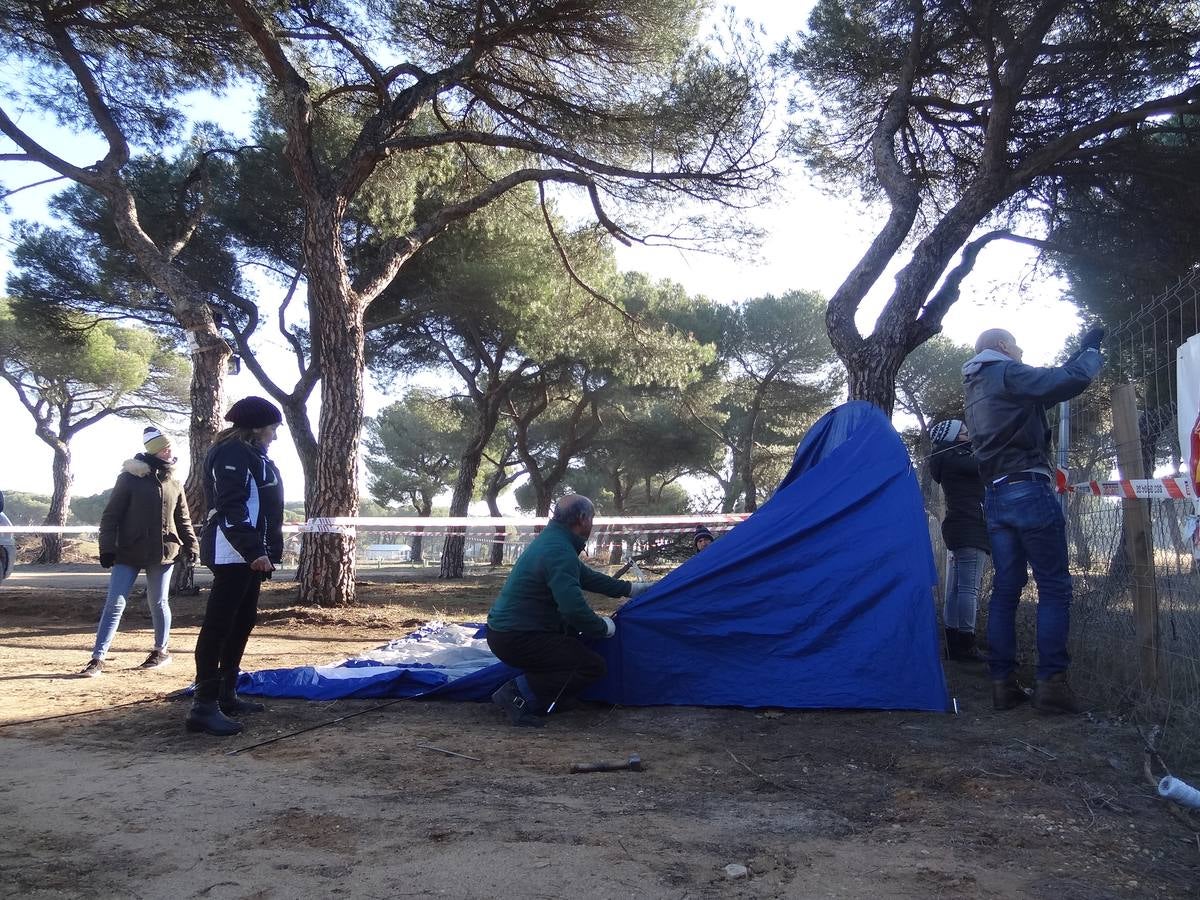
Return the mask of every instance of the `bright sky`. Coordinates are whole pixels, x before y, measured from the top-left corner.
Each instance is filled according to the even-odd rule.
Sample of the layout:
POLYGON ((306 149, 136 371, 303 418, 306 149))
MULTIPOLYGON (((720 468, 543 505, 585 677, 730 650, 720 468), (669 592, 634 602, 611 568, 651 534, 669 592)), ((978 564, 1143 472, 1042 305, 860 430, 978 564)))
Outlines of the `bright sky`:
MULTIPOLYGON (((737 258, 687 253, 672 249, 621 250, 621 266, 677 280, 690 290, 726 303, 797 288, 814 289, 830 295, 863 253, 881 219, 881 212, 844 197, 832 197, 814 189, 801 169, 794 169, 769 207, 754 211, 753 219, 767 234, 762 245, 737 258)), ((1026 351, 1026 362, 1047 365, 1078 326, 1075 308, 1061 299, 1061 285, 1032 269, 1033 251, 1001 241, 987 248, 963 288, 962 298, 945 318, 945 334, 969 345, 984 328, 998 326, 1009 328, 1026 351)), ((0 384, 0 420, 6 423, 8 437, 0 445, 0 489, 50 493, 52 451, 34 435, 32 419, 6 384, 0 384)), ((73 442, 74 496, 91 495, 110 488, 124 459, 141 450, 142 422, 111 418, 82 432, 73 442)), ((771 42, 802 29, 812 2, 779 3, 774 0, 738 0, 737 13, 762 23, 771 42)), ((10 200, 11 213, 0 220, 0 250, 10 250, 11 222, 16 219, 47 219, 46 203, 59 184, 20 193, 10 200)), ((301 469, 285 430, 271 451, 281 468, 289 499, 302 497, 301 469)), ((84 165, 100 156, 99 143, 73 136, 67 147, 59 136, 57 151, 84 165)), ((891 286, 894 270, 884 275, 859 317, 859 327, 868 330, 891 286)), ((267 369, 289 387, 295 371, 295 361, 280 348, 264 355, 267 369)), ((9 163, 0 173, 9 188, 46 177, 45 170, 28 164, 17 169, 9 163)), ((227 381, 227 398, 263 392, 251 375, 246 372, 227 381)), ((368 415, 390 400, 368 383, 368 415)), ((38 136, 49 138, 51 128, 28 117, 20 123, 38 136)), ((201 117, 214 116, 212 101, 198 100, 195 113, 201 117)), ((183 422, 174 428, 179 452, 186 448, 183 422)), ((0 282, 8 272, 7 252, 0 254, 0 282)), ((227 128, 235 128, 226 105, 220 118, 227 128)))

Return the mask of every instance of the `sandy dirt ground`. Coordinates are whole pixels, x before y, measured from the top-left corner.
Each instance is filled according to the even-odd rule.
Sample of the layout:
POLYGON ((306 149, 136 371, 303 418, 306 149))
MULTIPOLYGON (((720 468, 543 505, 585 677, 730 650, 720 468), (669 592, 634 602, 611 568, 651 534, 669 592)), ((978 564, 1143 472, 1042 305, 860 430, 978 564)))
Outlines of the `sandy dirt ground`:
MULTIPOLYGON (((1116 897, 1195 897, 1200 879, 1200 823, 1173 817, 1144 780, 1138 738, 1128 723, 1102 715, 1045 719, 1028 710, 992 714, 985 674, 952 666, 949 675, 961 715, 589 706, 555 718, 544 730, 512 729, 492 705, 403 701, 254 751, 229 756, 236 748, 365 709, 379 701, 274 701, 236 738, 222 740, 183 731, 187 703, 163 698, 189 683, 203 597, 175 598, 174 665, 147 673, 136 669, 152 643, 144 600, 132 600, 103 677, 74 678, 88 657, 103 590, 58 587, 48 578, 0 587, 0 880, 4 896, 240 898, 355 897, 1026 897, 1068 900, 1116 897), (636 751, 646 771, 571 775, 572 762, 624 757, 636 751), (21 724, 25 720, 84 710, 89 714, 21 724), (730 864, 747 867, 745 876, 729 878, 730 864)), ((244 665, 247 669, 323 662, 381 644, 431 617, 479 621, 501 581, 494 575, 446 585, 409 572, 410 583, 361 585, 361 606, 350 610, 297 608, 288 584, 271 584, 244 665)))

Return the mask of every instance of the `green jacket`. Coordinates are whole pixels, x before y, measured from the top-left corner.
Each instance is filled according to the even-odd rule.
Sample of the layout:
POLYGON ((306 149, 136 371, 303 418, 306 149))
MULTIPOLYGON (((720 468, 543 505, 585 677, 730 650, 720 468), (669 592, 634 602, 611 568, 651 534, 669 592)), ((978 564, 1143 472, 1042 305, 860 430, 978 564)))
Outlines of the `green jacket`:
POLYGON ((592 637, 604 637, 607 630, 605 623, 590 607, 583 596, 584 590, 612 597, 629 596, 631 584, 593 570, 583 564, 578 555, 584 548, 586 542, 561 524, 552 522, 530 544, 518 558, 498 598, 489 612, 487 623, 490 630, 581 634, 592 637))

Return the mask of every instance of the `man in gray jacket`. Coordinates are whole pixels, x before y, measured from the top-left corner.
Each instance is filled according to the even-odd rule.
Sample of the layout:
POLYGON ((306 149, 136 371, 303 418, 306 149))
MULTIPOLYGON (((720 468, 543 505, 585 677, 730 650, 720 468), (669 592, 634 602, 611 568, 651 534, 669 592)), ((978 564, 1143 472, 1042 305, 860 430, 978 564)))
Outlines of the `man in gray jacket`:
POLYGON ((1049 456, 1050 432, 1045 411, 1046 405, 1068 400, 1084 391, 1102 368, 1099 348, 1105 332, 1097 327, 1084 335, 1080 350, 1061 367, 1036 368, 1022 364, 1023 353, 1011 333, 996 328, 984 332, 976 343, 976 356, 964 365, 965 417, 985 491, 985 511, 995 571, 989 610, 988 634, 994 707, 999 710, 1011 709, 1028 698, 1016 679, 1016 610, 1031 566, 1038 589, 1037 630, 1038 667, 1033 703, 1040 712, 1073 713, 1079 710, 1067 679, 1069 618, 1072 589, 1063 514, 1053 487, 1053 470, 1049 456))

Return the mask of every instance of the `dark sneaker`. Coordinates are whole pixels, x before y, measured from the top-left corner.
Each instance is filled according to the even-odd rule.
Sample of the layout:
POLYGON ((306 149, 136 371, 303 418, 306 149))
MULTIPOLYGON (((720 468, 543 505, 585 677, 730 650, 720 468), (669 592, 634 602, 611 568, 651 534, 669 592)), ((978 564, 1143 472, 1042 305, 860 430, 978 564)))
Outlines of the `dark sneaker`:
POLYGON ((544 727, 544 718, 531 712, 514 679, 507 682, 494 692, 491 698, 493 703, 505 710, 514 726, 531 727, 544 727))
POLYGON ((103 672, 103 663, 102 659, 92 658, 85 667, 79 674, 82 677, 95 677, 100 676, 103 672))
POLYGON ((1015 675, 1010 675, 1007 679, 993 682, 993 705, 995 710, 1007 710, 1012 709, 1029 700, 1029 691, 1019 683, 1015 675))
POLYGON ((162 667, 168 665, 172 662, 172 657, 168 651, 155 649, 151 652, 145 661, 141 664, 139 668, 144 669, 152 669, 162 667))
POLYGON ((1037 681, 1033 697, 1033 705, 1039 712, 1047 714, 1076 714, 1082 711, 1080 706, 1069 684, 1066 671, 1052 674, 1048 679, 1037 681))

